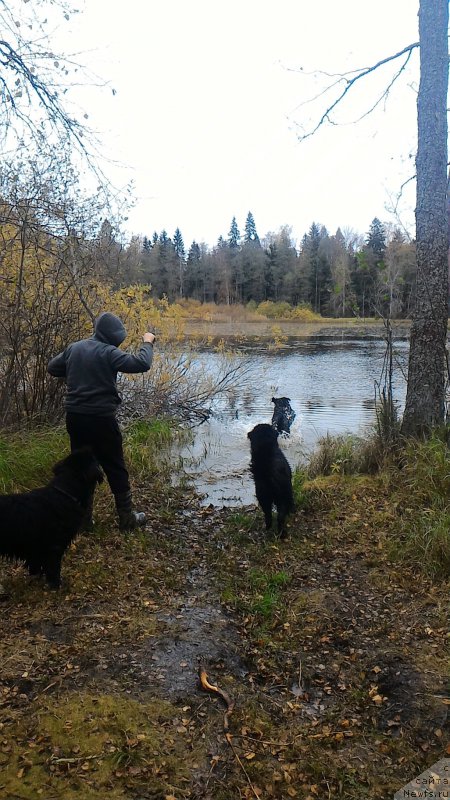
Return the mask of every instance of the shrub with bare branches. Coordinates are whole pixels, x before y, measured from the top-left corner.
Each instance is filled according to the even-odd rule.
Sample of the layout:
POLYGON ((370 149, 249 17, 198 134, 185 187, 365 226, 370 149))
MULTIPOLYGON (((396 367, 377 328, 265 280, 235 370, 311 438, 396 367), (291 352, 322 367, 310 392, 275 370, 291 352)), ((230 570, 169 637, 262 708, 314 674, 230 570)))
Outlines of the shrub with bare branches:
POLYGON ((121 417, 126 420, 144 418, 151 415, 174 418, 188 424, 202 423, 209 418, 218 399, 235 392, 237 388, 242 391, 250 386, 251 364, 250 359, 235 359, 232 354, 222 353, 218 367, 214 374, 206 368, 204 364, 185 352, 172 355, 168 351, 156 355, 152 369, 148 374, 136 376, 122 376, 121 389, 123 400, 120 412, 121 417))

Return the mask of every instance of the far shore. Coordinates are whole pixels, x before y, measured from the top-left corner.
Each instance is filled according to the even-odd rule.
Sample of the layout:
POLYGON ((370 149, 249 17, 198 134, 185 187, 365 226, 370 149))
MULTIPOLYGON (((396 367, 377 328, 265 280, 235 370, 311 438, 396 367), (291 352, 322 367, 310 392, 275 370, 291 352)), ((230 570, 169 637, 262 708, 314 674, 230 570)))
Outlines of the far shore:
MULTIPOLYGON (((376 319, 370 320, 354 319, 344 320, 332 319, 313 322, 302 322, 295 320, 283 320, 273 319, 250 321, 229 318, 228 321, 222 318, 218 320, 186 320, 184 327, 185 333, 189 336, 223 338, 232 337, 261 338, 272 338, 282 336, 298 338, 316 336, 369 336, 382 337, 387 333, 382 321, 376 319)), ((410 320, 396 320, 391 323, 394 338, 405 338, 409 335, 410 325, 410 320)))

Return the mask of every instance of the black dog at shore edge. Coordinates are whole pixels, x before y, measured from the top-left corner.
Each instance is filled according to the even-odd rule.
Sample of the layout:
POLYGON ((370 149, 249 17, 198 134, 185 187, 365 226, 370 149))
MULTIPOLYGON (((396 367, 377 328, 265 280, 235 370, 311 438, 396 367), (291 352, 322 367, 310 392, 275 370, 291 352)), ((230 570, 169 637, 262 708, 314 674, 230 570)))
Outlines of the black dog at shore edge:
POLYGON ((9 559, 24 561, 31 575, 44 575, 49 585, 54 588, 59 588, 61 583, 61 562, 66 550, 80 529, 85 518, 96 484, 103 482, 103 474, 91 450, 86 448, 74 452, 54 465, 53 472, 54 476, 46 486, 23 493, 0 495, 0 555, 9 559))
POLYGON ((251 450, 251 460, 250 467, 255 483, 256 496, 265 517, 266 531, 272 527, 272 506, 275 505, 277 512, 277 527, 280 538, 286 538, 286 518, 295 508, 292 487, 292 474, 290 466, 285 456, 278 445, 278 434, 270 424, 258 424, 248 434, 251 450))

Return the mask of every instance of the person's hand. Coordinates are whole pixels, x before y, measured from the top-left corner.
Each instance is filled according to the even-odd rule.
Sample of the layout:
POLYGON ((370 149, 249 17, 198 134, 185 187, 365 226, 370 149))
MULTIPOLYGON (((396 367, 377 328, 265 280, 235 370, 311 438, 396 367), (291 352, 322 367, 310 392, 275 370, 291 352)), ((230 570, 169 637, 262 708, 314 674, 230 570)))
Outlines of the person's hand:
POLYGON ((143 340, 144 342, 153 344, 155 340, 155 335, 149 332, 145 332, 143 336, 143 340))

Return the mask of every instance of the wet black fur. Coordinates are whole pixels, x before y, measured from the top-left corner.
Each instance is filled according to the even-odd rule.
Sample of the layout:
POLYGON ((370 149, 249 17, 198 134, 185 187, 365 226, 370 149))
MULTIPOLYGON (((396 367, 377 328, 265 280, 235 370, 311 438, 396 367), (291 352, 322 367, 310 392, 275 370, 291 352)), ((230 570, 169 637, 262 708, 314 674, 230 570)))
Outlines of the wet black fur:
POLYGON ((272 427, 279 433, 284 433, 289 434, 291 426, 296 416, 295 412, 290 405, 290 398, 284 397, 278 398, 272 397, 271 401, 275 405, 272 417, 272 427))
POLYGON ((103 474, 92 452, 87 448, 76 451, 53 466, 53 478, 46 486, 27 492, 5 495, 0 495, 0 555, 12 560, 23 560, 31 575, 44 575, 49 585, 58 589, 61 583, 60 571, 63 555, 79 530, 83 521, 96 485, 103 480, 103 474))
POLYGON ((292 487, 292 475, 290 466, 285 456, 278 445, 278 434, 270 424, 258 424, 248 434, 251 450, 251 458, 250 469, 254 479, 257 499, 264 514, 267 531, 272 527, 272 506, 275 505, 277 512, 277 521, 278 533, 281 538, 286 538, 286 519, 288 514, 295 510, 292 487))

